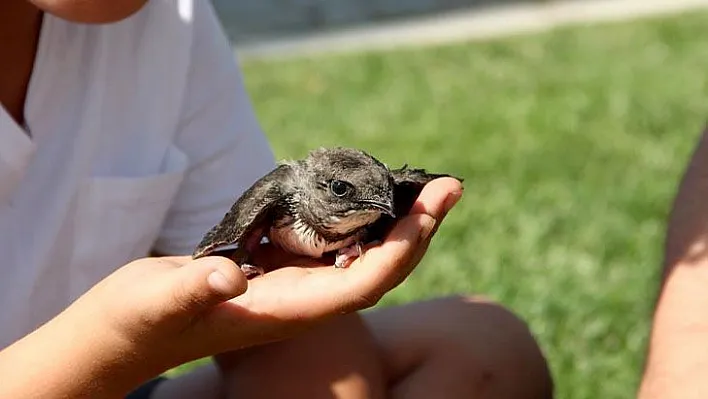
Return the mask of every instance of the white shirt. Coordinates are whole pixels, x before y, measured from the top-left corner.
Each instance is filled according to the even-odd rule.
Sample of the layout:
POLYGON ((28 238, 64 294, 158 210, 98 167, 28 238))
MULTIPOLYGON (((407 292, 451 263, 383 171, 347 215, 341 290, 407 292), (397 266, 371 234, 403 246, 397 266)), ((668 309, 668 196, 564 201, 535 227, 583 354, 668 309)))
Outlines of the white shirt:
POLYGON ((208 0, 151 0, 140 12, 118 23, 106 25, 78 25, 45 14, 37 55, 26 102, 26 129, 21 128, 0 106, 0 348, 5 347, 59 313, 82 293, 120 266, 149 253, 151 248, 165 254, 190 254, 207 230, 219 221, 240 193, 274 166, 273 156, 252 109, 232 50, 208 0))

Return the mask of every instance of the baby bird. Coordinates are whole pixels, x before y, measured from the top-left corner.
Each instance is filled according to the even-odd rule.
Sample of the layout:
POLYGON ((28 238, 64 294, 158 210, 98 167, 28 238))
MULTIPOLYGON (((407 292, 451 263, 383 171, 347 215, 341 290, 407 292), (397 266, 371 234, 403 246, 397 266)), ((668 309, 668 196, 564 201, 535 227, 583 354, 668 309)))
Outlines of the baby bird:
POLYGON ((265 237, 274 245, 294 254, 318 258, 330 253, 336 253, 334 267, 344 267, 354 258, 362 255, 362 245, 383 240, 397 218, 403 217, 408 213, 425 184, 436 178, 452 175, 442 174, 430 174, 422 169, 410 169, 405 165, 399 169, 392 170, 372 156, 358 149, 338 147, 327 149, 323 148, 312 151, 305 159, 282 163, 257 181, 239 197, 220 222, 208 232, 193 253, 193 259, 215 254, 228 248, 238 247, 232 257, 248 277, 262 275, 265 270, 250 263, 250 255, 265 237))

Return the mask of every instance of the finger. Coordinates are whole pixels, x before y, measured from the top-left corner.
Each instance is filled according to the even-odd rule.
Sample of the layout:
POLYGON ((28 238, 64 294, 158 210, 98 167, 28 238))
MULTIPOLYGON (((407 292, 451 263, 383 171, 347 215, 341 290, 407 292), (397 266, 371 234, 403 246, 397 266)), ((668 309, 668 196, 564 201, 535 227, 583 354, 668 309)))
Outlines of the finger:
POLYGON ((429 183, 424 187, 409 214, 398 222, 382 244, 368 249, 363 256, 352 263, 350 272, 346 276, 355 296, 361 298, 364 306, 372 306, 387 292, 400 284, 415 268, 427 250, 430 240, 444 217, 459 200, 463 191, 461 183, 455 178, 440 178, 429 183))
POLYGON ((455 178, 439 178, 427 184, 422 190, 411 211, 407 217, 399 220, 382 245, 372 247, 366 250, 364 256, 366 264, 381 261, 390 258, 398 259, 399 263, 404 259, 417 260, 413 254, 406 252, 405 255, 399 251, 413 251, 421 255, 425 252, 430 241, 440 223, 449 210, 458 202, 461 197, 463 190, 461 183, 455 178), (431 221, 418 221, 417 230, 423 229, 423 235, 420 240, 411 246, 401 247, 400 245, 396 247, 397 251, 389 251, 393 246, 389 241, 400 241, 399 237, 414 234, 409 225, 405 225, 404 221, 415 215, 426 215, 431 218, 434 225, 432 229, 428 230, 425 224, 431 221))
POLYGON ((216 326, 228 336, 230 329, 238 328, 241 333, 251 329, 256 339, 265 342, 286 335, 319 321, 338 314, 344 314, 371 307, 388 291, 400 283, 410 272, 416 264, 417 248, 425 246, 435 221, 427 214, 405 216, 397 225, 384 243, 364 254, 364 259, 346 269, 330 267, 312 269, 292 268, 281 269, 250 281, 248 290, 242 295, 237 296, 208 314, 208 324, 216 326), (248 318, 249 323, 238 322, 248 318))
POLYGON ((269 314, 280 320, 289 320, 316 319, 342 313, 347 313, 370 307, 376 304, 384 294, 402 282, 414 268, 418 260, 418 248, 427 247, 427 242, 435 223, 434 219, 426 214, 405 216, 394 228, 383 243, 366 251, 363 257, 356 260, 345 270, 328 267, 309 273, 305 272, 300 278, 284 281, 284 286, 264 288, 272 284, 274 279, 265 278, 253 280, 247 293, 231 301, 257 314, 269 314))
POLYGON ((386 238, 380 245, 369 248, 362 257, 355 260, 352 270, 357 274, 356 278, 360 278, 364 281, 370 280, 374 285, 387 285, 382 280, 388 280, 392 275, 410 272, 415 265, 409 265, 415 250, 427 242, 435 225, 435 220, 428 214, 413 214, 401 219, 386 238))
POLYGON ((425 213, 440 221, 444 218, 451 208, 458 202, 462 195, 464 188, 459 180, 453 178, 446 177, 436 179, 430 182, 424 187, 410 211, 410 214, 425 213))
POLYGON ((174 312, 198 313, 244 293, 248 286, 247 279, 239 267, 229 259, 222 257, 204 257, 185 264, 175 272, 171 286, 172 307, 174 312))
POLYGON ((148 260, 152 264, 156 262, 164 264, 167 267, 180 267, 185 265, 189 263, 193 260, 191 256, 156 256, 143 259, 148 260))
POLYGON ((428 184, 421 193, 414 212, 398 221, 383 243, 367 250, 362 257, 357 259, 345 270, 328 267, 310 271, 300 269, 297 275, 294 270, 281 270, 251 281, 249 291, 229 302, 238 308, 253 314, 268 315, 277 320, 294 320, 316 319, 339 313, 346 313, 373 306, 385 293, 401 283, 413 270, 426 250, 431 236, 436 228, 436 219, 441 220, 447 211, 446 200, 452 196, 457 200, 462 191, 461 182, 451 178, 441 178, 428 184))
POLYGON ((297 311, 302 316, 306 313, 313 317, 341 312, 347 312, 373 306, 385 293, 401 283, 412 271, 418 263, 427 249, 431 237, 447 210, 446 202, 451 196, 456 200, 461 195, 462 189, 460 182, 451 178, 440 178, 430 183, 424 188, 415 205, 415 211, 397 222, 382 244, 367 249, 363 256, 354 261, 347 270, 339 270, 329 267, 308 275, 306 279, 297 281, 298 287, 293 286, 283 287, 288 290, 270 294, 279 301, 280 309, 275 309, 269 297, 259 297, 260 287, 269 281, 251 281, 252 287, 246 295, 237 298, 237 302, 254 309, 258 308, 267 313, 281 313, 281 317, 287 318, 288 310, 297 311), (308 307, 296 308, 306 298, 308 307), (293 309, 288 309, 284 304, 293 305, 293 309), (294 295, 285 301, 289 293, 294 295))

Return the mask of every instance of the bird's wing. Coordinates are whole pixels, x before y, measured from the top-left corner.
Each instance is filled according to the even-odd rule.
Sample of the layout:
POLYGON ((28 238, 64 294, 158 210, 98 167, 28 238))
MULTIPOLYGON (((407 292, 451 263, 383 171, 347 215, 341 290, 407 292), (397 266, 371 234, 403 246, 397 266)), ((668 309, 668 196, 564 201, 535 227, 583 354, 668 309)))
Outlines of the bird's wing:
POLYGON ((429 173, 424 169, 410 169, 405 164, 402 168, 391 170, 394 181, 394 194, 395 212, 397 217, 403 217, 409 212, 423 188, 428 183, 435 179, 445 177, 452 177, 462 182, 464 179, 447 174, 441 174, 429 173))
POLYGON ((196 259, 213 253, 222 248, 236 244, 240 247, 253 245, 252 240, 256 240, 255 244, 259 244, 269 224, 279 216, 274 213, 283 208, 276 205, 283 199, 282 190, 282 183, 288 179, 292 172, 290 165, 280 165, 260 179, 244 192, 225 215, 222 220, 207 233, 196 248, 192 256, 196 259))
MULTIPOLYGON (((447 174, 439 174, 429 173, 424 169, 409 169, 406 164, 402 168, 390 170, 394 181, 394 204, 396 219, 400 219, 408 214, 425 185, 435 179, 443 177, 452 177, 457 179, 462 182, 464 179, 447 174)), ((367 235, 367 241, 382 240, 388 233, 394 225, 395 219, 383 214, 368 230, 367 235)))

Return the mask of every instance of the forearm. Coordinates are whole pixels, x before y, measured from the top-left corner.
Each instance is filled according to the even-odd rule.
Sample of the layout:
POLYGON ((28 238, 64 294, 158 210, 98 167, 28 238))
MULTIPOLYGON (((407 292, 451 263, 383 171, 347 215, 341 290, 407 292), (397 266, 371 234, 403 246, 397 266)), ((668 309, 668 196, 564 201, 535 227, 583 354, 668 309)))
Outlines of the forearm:
POLYGON ((62 314, 22 339, 0 352, 0 398, 120 398, 154 373, 146 362, 141 362, 129 342, 124 342, 121 338, 102 330, 102 326, 93 325, 89 322, 82 323, 69 315, 62 314))
POLYGON ((675 398, 708 397, 708 142, 704 133, 681 182, 669 220, 667 231, 664 266, 660 293, 654 318, 647 366, 640 394, 641 398, 675 398))

